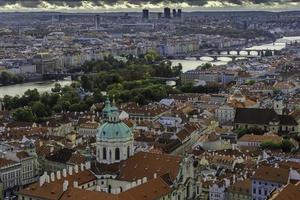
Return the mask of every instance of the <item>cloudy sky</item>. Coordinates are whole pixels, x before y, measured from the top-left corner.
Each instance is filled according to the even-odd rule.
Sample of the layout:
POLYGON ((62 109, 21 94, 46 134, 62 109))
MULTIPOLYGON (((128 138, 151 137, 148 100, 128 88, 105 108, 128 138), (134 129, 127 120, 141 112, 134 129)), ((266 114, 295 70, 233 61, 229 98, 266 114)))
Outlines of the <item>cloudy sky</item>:
POLYGON ((296 10, 300 8, 300 0, 125 0, 127 1, 121 0, 0 0, 0 11, 92 11, 108 11, 112 10, 119 11, 125 10, 132 11, 136 11, 141 8, 160 9, 166 6, 184 8, 188 11, 194 11, 206 9, 217 9, 242 10, 240 9, 249 10, 296 10))

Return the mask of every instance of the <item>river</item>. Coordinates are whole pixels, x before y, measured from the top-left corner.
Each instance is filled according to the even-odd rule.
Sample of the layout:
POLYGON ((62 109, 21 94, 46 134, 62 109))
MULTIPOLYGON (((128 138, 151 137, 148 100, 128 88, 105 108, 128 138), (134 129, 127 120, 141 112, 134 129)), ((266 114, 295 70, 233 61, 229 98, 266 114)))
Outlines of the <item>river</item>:
POLYGON ((0 97, 7 95, 15 96, 16 95, 22 95, 26 90, 31 89, 38 89, 38 91, 43 92, 51 91, 51 88, 53 88, 56 82, 57 83, 61 84, 61 86, 69 85, 73 82, 70 80, 62 80, 58 81, 54 81, 36 82, 32 82, 20 84, 11 85, 7 86, 1 86, 0 89, 0 97))
MULTIPOLYGON (((20 84, 5 86, 0 87, 0 97, 7 95, 15 96, 16 95, 22 95, 26 90, 35 88, 42 92, 50 91, 54 87, 55 83, 59 83, 63 86, 68 85, 70 85, 72 81, 68 80, 63 80, 62 81, 58 81, 36 82, 32 82, 28 83, 20 84)), ((209 62, 215 65, 222 65, 227 63, 232 59, 228 58, 224 57, 225 58, 220 58, 220 61, 214 62, 213 63, 211 58, 205 58, 201 61, 195 59, 181 60, 171 60, 173 66, 177 65, 181 63, 183 67, 183 72, 194 69, 202 64, 209 62)), ((248 49, 262 49, 279 50, 285 47, 285 43, 289 41, 294 41, 296 40, 300 42, 300 36, 296 37, 286 37, 279 39, 274 43, 261 45, 257 46, 254 46, 248 49)))
MULTIPOLYGON (((177 65, 180 63, 182 64, 183 68, 183 72, 184 72, 195 69, 196 68, 201 65, 206 63, 210 63, 214 65, 224 65, 228 63, 228 62, 232 60, 230 58, 222 57, 219 58, 219 61, 213 62, 211 58, 205 57, 204 56, 203 60, 197 60, 194 58, 187 59, 183 60, 171 60, 173 66, 177 65)), ((268 49, 271 50, 280 50, 286 47, 286 42, 296 41, 300 42, 300 36, 296 36, 294 37, 284 37, 277 40, 276 40, 274 44, 272 43, 270 43, 262 45, 254 46, 246 49, 266 50, 268 49)), ((241 55, 246 54, 246 52, 241 52, 241 55)))

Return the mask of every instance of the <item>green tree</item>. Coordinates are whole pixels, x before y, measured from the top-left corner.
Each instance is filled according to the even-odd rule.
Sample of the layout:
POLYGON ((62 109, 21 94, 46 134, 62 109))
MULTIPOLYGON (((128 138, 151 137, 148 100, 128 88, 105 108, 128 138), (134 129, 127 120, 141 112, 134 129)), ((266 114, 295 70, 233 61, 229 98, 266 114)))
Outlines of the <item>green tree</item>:
POLYGON ((52 92, 56 92, 57 93, 61 92, 62 87, 61 86, 59 83, 55 83, 54 88, 51 89, 52 92))
POLYGON ((144 56, 145 59, 147 63, 154 63, 156 61, 160 60, 160 57, 158 53, 154 51, 151 50, 147 52, 144 56))
POLYGON ((202 70, 206 70, 211 68, 212 66, 212 64, 210 63, 205 63, 203 64, 198 67, 197 68, 197 69, 202 70))
POLYGON ((22 97, 27 104, 29 104, 31 102, 35 101, 39 101, 40 99, 40 95, 37 89, 31 89, 33 90, 27 89, 29 90, 25 91, 24 95, 22 97))
POLYGON ((11 74, 6 71, 2 71, 0 75, 0 83, 4 85, 10 84, 11 82, 11 74))
POLYGON ((284 139, 281 144, 281 149, 285 152, 291 152, 291 150, 292 150, 294 146, 293 145, 288 139, 284 139))
POLYGON ((61 104, 57 104, 53 106, 52 109, 54 112, 58 113, 62 111, 63 109, 61 104))
POLYGON ((68 111, 71 105, 72 104, 68 101, 62 101, 61 100, 60 105, 63 111, 68 111))
POLYGON ((88 91, 90 91, 92 88, 92 84, 88 76, 87 75, 83 75, 81 78, 81 84, 82 88, 83 88, 88 91))
POLYGON ((38 119, 39 119, 50 116, 51 115, 51 111, 41 102, 39 101, 35 101, 37 102, 33 102, 31 106, 32 112, 37 118, 38 119))
POLYGON ((36 116, 35 116, 30 108, 18 108, 13 112, 13 116, 14 120, 18 121, 29 122, 34 122, 36 120, 36 116))

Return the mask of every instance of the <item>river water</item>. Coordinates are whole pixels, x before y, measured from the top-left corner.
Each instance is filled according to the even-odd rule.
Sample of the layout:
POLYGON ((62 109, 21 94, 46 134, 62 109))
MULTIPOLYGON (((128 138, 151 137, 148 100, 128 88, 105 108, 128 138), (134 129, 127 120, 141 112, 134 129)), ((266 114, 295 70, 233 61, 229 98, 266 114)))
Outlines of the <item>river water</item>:
MULTIPOLYGON (((70 80, 64 80, 60 81, 35 82, 5 86, 0 87, 0 97, 7 95, 15 96, 16 95, 21 95, 27 90, 36 88, 41 92, 51 91, 51 88, 53 88, 55 84, 55 83, 59 83, 63 86, 72 84, 70 80)), ((212 62, 212 59, 207 57, 208 58, 203 58, 203 60, 190 59, 186 60, 171 60, 173 66, 177 65, 181 63, 183 67, 183 72, 194 69, 202 64, 209 62, 215 65, 222 65, 227 63, 232 59, 224 57, 220 58, 220 61, 214 62, 212 62)), ((286 42, 294 41, 296 40, 300 42, 300 36, 296 37, 286 37, 279 39, 274 43, 261 45, 257 46, 254 46, 248 49, 262 49, 279 50, 285 47, 286 42)))
MULTIPOLYGON (((225 56, 219 58, 219 61, 214 62, 213 63, 212 58, 206 57, 200 58, 203 60, 197 60, 194 58, 192 58, 184 60, 171 60, 173 65, 174 66, 179 64, 180 63, 182 64, 183 68, 183 72, 184 72, 195 69, 196 68, 201 65, 206 63, 210 63, 214 65, 223 65, 228 63, 231 59, 225 56)), ((250 48, 246 48, 246 49, 265 50, 269 49, 270 50, 280 50, 284 48, 285 48, 287 42, 297 41, 300 42, 300 36, 295 36, 297 37, 284 37, 279 39, 274 42, 276 43, 270 43, 262 45, 254 46, 250 48)), ((246 52, 241 52, 241 55, 246 54, 246 52)), ((255 54, 255 52, 254 52, 250 54, 255 54)), ((233 54, 233 52, 230 53, 233 54)))
POLYGON ((61 86, 69 85, 73 82, 70 80, 63 80, 59 81, 53 81, 37 82, 33 82, 20 84, 5 86, 0 87, 0 97, 7 95, 15 96, 16 95, 22 95, 26 90, 31 89, 38 89, 38 91, 43 92, 51 91, 51 88, 53 88, 56 82, 57 83, 61 84, 61 86))

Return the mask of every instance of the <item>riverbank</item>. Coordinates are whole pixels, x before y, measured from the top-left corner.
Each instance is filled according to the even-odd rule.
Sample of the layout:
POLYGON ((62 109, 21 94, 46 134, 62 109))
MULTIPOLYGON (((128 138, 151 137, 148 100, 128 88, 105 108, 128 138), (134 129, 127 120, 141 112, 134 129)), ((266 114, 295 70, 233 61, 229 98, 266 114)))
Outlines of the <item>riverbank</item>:
POLYGON ((46 81, 31 82, 20 84, 11 85, 5 86, 1 86, 0 89, 0 98, 5 96, 6 95, 14 96, 17 95, 23 95, 26 90, 31 89, 38 89, 39 92, 50 92, 53 87, 54 87, 56 83, 58 83, 62 86, 70 85, 73 82, 70 80, 62 80, 60 81, 46 81))

